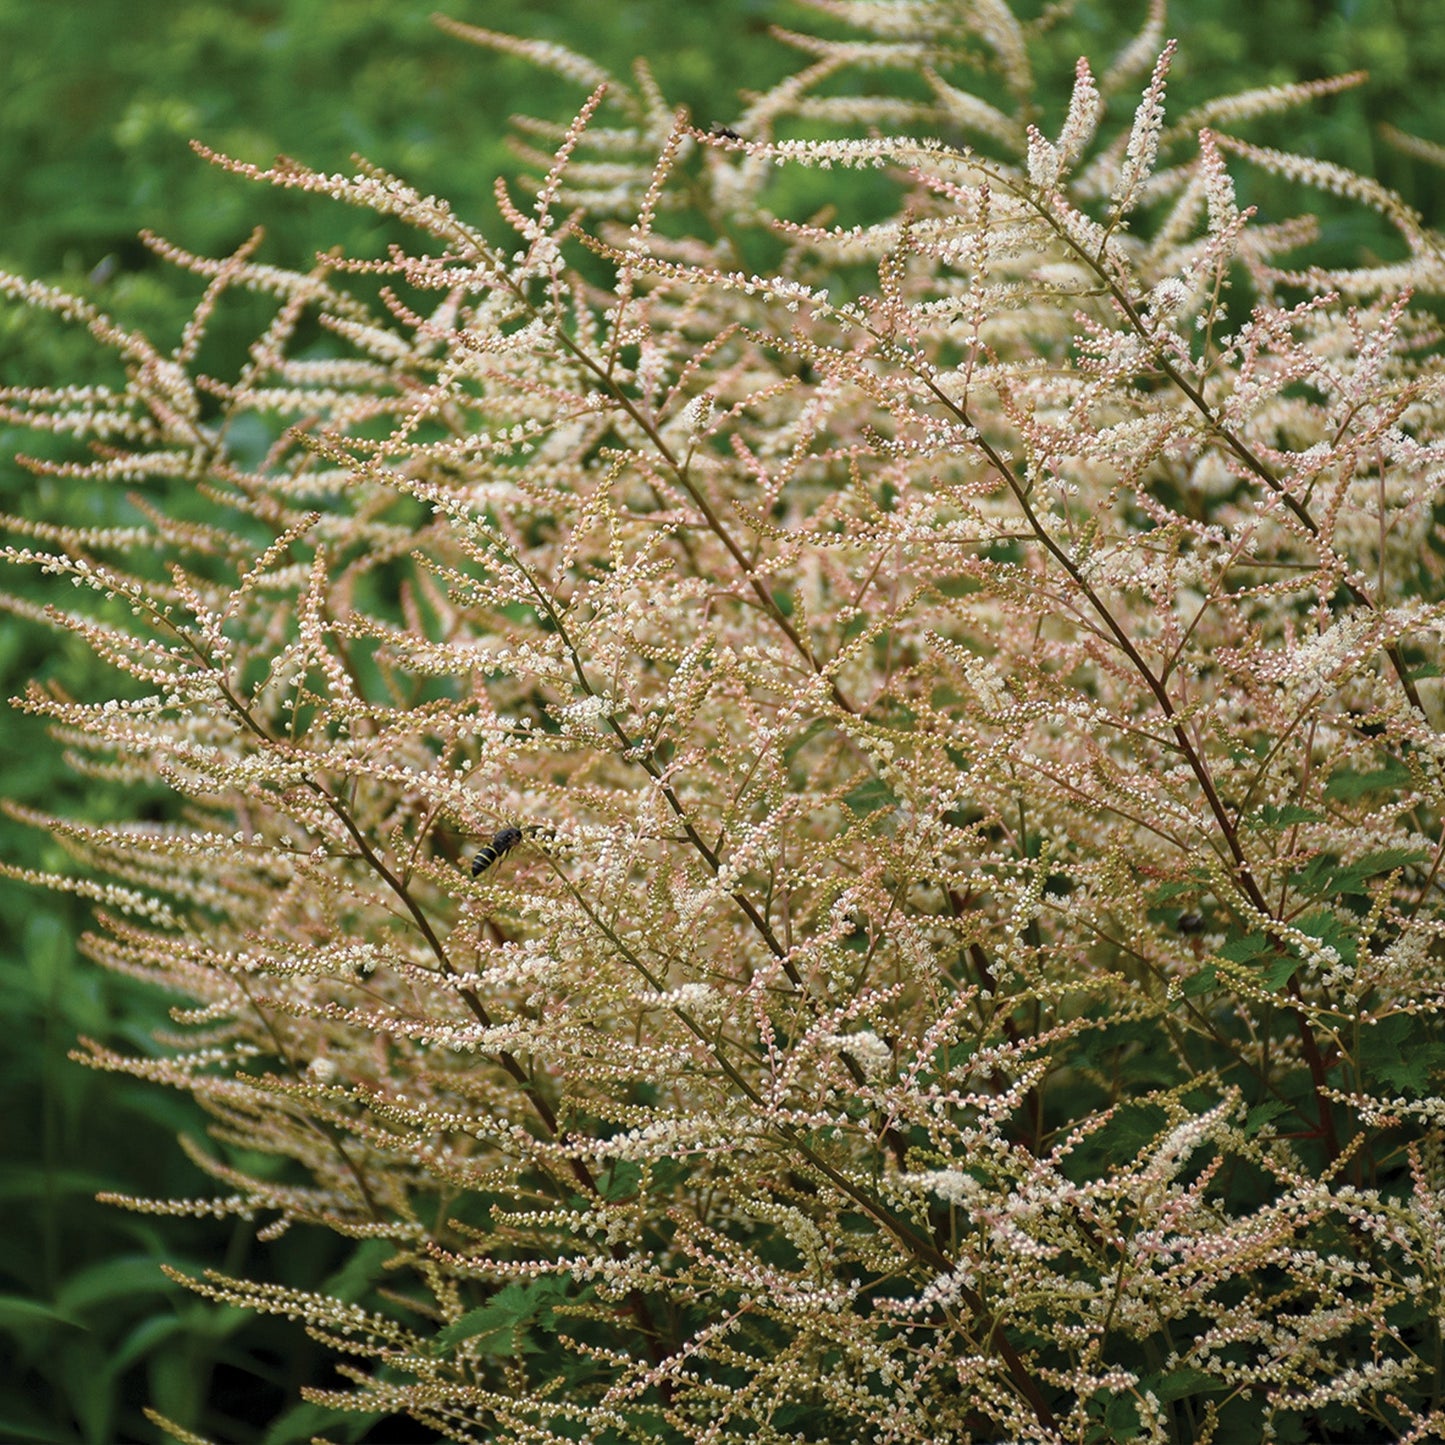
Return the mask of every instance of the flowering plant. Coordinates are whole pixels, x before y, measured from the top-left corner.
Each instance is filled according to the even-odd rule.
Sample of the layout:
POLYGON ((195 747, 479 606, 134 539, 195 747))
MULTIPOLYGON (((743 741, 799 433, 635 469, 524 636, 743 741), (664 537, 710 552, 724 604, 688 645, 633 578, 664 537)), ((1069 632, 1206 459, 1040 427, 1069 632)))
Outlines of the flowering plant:
POLYGON ((95 898, 94 959, 177 992, 175 1030, 140 1057, 88 1042, 85 1062, 192 1092, 211 1115, 211 1198, 119 1201, 148 1212, 232 1214, 354 1238, 371 1290, 363 1302, 212 1274, 186 1282, 211 1298, 296 1317, 335 1349, 349 1386, 307 1397, 358 1411, 404 1412, 453 1440, 1297 1440, 1335 1430, 1423 1440, 1442 1429, 1442 781, 1435 672, 1445 600, 1438 527, 1445 444, 1435 322, 1410 299, 1442 281, 1440 239, 1367 178, 1232 139, 1228 126, 1356 79, 1237 95, 1170 122, 1161 8, 1100 81, 1081 59, 1061 130, 1039 128, 1026 28, 1000 4, 811 4, 865 38, 796 41, 810 64, 710 132, 669 111, 646 70, 620 86, 571 53, 449 23, 463 38, 520 51, 596 87, 525 205, 498 188, 512 250, 393 176, 213 161, 246 176, 367 206, 415 234, 376 260, 327 255, 302 272, 258 260, 259 236, 218 262, 150 243, 207 284, 173 353, 53 289, 6 276, 4 292, 84 324, 125 363, 123 385, 9 389, 4 415, 90 448, 34 467, 74 484, 135 488, 128 526, 11 522, 10 559, 71 580, 94 604, 44 610, 129 679, 114 699, 27 693, 90 775, 165 784, 187 803, 177 821, 93 825, 37 814, 91 871, 44 882, 95 898), (1236 203, 1229 156, 1370 204, 1394 224, 1404 257, 1365 269, 1290 268, 1310 218, 1261 225, 1236 203), (769 210, 779 167, 866 168, 874 184, 837 190, 878 215, 791 218, 769 210), (197 364, 207 326, 238 292, 271 297, 275 314, 232 379, 197 364), (840 91, 854 70, 889 64, 922 79, 922 99, 840 91), (987 63, 994 91, 955 83, 963 63, 987 63), (867 134, 789 140, 797 125, 867 134))

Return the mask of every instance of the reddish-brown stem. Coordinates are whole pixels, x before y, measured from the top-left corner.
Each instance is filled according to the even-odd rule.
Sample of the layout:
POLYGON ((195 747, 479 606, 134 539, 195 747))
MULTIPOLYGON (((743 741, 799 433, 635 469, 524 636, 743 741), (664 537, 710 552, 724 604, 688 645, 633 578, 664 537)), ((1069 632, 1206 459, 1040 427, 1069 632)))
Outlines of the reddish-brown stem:
MULTIPOLYGON (((1199 786, 1232 859, 1237 883, 1253 909, 1264 919, 1273 916, 1253 876, 1234 823, 1217 792, 1210 772, 1178 716, 1166 686, 1155 674, 1130 637, 1065 549, 1056 541, 1037 514, 1024 487, 1005 458, 975 426, 966 407, 950 398, 923 365, 915 365, 914 371, 928 391, 971 432, 979 449, 1004 481, 1035 538, 1066 573, 1151 692, 1199 786)), ((1327 1071, 1293 974, 1289 988, 1297 1003, 1293 1010, 1318 1109, 1320 1137, 1331 1161, 1339 1155, 1339 1144, 1327 1095, 1327 1071)), ((1276 935, 1274 942, 1283 953, 1289 945, 1276 935)))

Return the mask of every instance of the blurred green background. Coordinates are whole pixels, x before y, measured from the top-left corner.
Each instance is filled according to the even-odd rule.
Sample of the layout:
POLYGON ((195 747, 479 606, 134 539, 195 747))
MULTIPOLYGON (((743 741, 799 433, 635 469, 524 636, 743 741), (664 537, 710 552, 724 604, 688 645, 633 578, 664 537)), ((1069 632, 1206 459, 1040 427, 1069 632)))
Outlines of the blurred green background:
MULTIPOLYGON (((492 178, 517 168, 504 140, 513 111, 569 119, 581 91, 514 59, 457 43, 429 22, 438 0, 79 0, 65 4, 0 0, 0 267, 64 284, 169 346, 198 292, 195 282, 163 265, 135 239, 147 227, 196 252, 222 254, 264 224, 267 259, 296 265, 330 245, 366 250, 376 222, 326 201, 271 191, 219 173, 190 153, 188 138, 255 162, 284 152, 321 169, 347 169, 357 151, 493 228, 492 178)), ((252 1226, 147 1218, 95 1204, 100 1188, 158 1197, 209 1192, 174 1140, 204 1127, 189 1100, 80 1069, 65 1057, 77 1033, 142 1048, 166 1001, 78 961, 73 945, 85 915, 66 901, 0 880, 0 1009, 4 1020, 0 1267, 0 1440, 104 1445, 161 1438, 139 1413, 147 1401, 187 1426, 225 1441, 301 1442, 323 1426, 333 1440, 430 1440, 402 1421, 336 1421, 317 1411, 287 1410, 300 1384, 334 1382, 298 1328, 210 1308, 162 1280, 156 1261, 357 1292, 341 1242, 307 1231, 257 1247, 252 1226)), ((1252 139, 1326 157, 1382 178, 1439 227, 1445 220, 1439 173, 1381 143, 1379 121, 1445 143, 1445 0, 1175 0, 1167 32, 1181 38, 1170 108, 1236 89, 1369 68, 1369 86, 1245 129, 1252 139)), ((529 0, 451 0, 446 12, 467 22, 562 42, 624 75, 634 55, 647 54, 670 102, 688 104, 701 124, 735 117, 737 88, 762 89, 794 68, 795 53, 769 35, 772 23, 801 29, 820 22, 784 0, 529 0)), ((134 816, 136 800, 67 778, 59 754, 26 717, 0 715, 0 796, 92 817, 134 816)), ((90 339, 7 303, 0 306, 0 383, 82 381, 94 372, 90 339)), ((8 697, 39 676, 82 696, 103 696, 107 681, 80 648, 38 629, 0 620, 0 686, 8 697)), ((1074 54, 1086 49, 1099 70, 1144 15, 1144 2, 1081 4, 1076 18, 1046 42, 1042 69, 1055 122, 1065 106, 1074 54)), ((10 458, 35 443, 0 421, 0 487, 5 511, 70 519, 112 504, 29 478, 10 458)), ((1319 258, 1356 259, 1389 242, 1372 218, 1334 203, 1324 208, 1319 258)), ((40 834, 0 818, 0 860, 63 869, 64 855, 40 834)), ((1277 217, 1321 202, 1256 177, 1244 194, 1277 217)), ((19 573, 0 584, 39 597, 45 589, 19 573)))

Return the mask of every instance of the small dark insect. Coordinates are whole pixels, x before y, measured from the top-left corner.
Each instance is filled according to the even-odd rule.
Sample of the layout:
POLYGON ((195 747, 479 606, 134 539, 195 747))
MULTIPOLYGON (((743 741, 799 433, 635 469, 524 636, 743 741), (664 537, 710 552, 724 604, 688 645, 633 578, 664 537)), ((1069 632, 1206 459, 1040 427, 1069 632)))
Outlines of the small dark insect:
POLYGON ((709 128, 709 134, 716 137, 739 141, 743 139, 741 135, 731 128, 721 123, 714 122, 709 128))
POLYGON ((1195 935, 1203 932, 1206 925, 1206 920, 1200 912, 1185 912, 1180 915, 1177 924, 1179 932, 1186 935, 1195 935))
POLYGON ((506 853, 523 841, 523 832, 519 827, 509 826, 500 830, 487 845, 474 856, 471 866, 471 876, 477 877, 506 853))

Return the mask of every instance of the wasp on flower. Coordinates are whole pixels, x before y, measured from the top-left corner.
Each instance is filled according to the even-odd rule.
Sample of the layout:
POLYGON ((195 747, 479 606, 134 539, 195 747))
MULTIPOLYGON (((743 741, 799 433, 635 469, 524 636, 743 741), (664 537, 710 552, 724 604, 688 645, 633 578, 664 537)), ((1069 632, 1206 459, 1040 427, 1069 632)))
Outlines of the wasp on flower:
POLYGON ((510 825, 497 832, 489 843, 474 855, 471 865, 471 874, 474 878, 479 876, 506 854, 523 841, 525 835, 520 827, 510 825))

